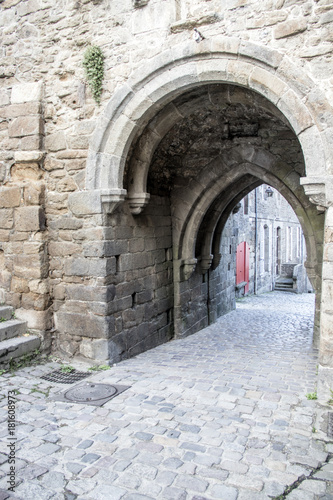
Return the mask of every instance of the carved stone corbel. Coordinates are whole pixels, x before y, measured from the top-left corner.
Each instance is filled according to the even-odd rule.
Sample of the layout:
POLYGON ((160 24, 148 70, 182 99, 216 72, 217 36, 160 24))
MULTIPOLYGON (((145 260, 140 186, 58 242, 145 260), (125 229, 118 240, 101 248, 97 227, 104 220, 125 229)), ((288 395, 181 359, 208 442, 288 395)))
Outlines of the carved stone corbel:
POLYGON ((102 191, 101 196, 101 201, 103 208, 106 213, 111 214, 120 204, 124 202, 127 192, 127 191, 123 189, 119 189, 117 190, 108 190, 102 191))
POLYGON ((212 254, 208 254, 210 255, 204 256, 201 259, 200 265, 201 263, 201 270, 204 275, 209 269, 210 268, 213 261, 214 256, 212 254))
POLYGON ((308 176, 310 177, 304 177, 300 179, 300 183, 303 187, 306 194, 311 202, 316 205, 318 211, 325 211, 329 204, 328 205, 326 194, 326 183, 324 178, 320 177, 308 176))
POLYGON ((138 194, 129 194, 127 198, 130 210, 133 215, 137 215, 141 213, 143 209, 148 203, 150 198, 150 194, 148 193, 142 193, 138 194))
POLYGON ((194 259, 184 259, 186 260, 182 261, 181 268, 181 276, 182 280, 188 280, 192 275, 195 270, 197 262, 197 259, 193 258, 194 259))

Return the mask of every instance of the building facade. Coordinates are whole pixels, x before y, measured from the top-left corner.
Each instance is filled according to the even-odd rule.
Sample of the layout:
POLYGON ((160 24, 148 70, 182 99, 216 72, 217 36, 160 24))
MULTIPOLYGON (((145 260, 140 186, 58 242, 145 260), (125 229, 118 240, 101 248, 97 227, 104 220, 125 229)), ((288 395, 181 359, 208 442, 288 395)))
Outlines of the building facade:
POLYGON ((222 250, 222 232, 231 213, 240 200, 263 183, 280 192, 292 206, 302 227, 307 249, 307 272, 316 293, 315 343, 320 347, 319 392, 325 398, 333 384, 333 235, 332 132, 332 12, 330 0, 265 0, 259 3, 252 0, 126 0, 119 2, 104 0, 5 0, 0 2, 1 52, 0 105, 1 109, 0 152, 0 280, 1 300, 15 307, 17 316, 27 321, 29 328, 41 337, 44 349, 58 349, 65 354, 83 356, 98 361, 115 362, 171 339, 191 334, 217 318, 225 308, 229 279, 227 258, 222 250), (90 44, 102 52, 87 63, 86 52, 90 44), (85 69, 88 64, 95 79, 92 87, 88 86, 85 69), (97 88, 102 78, 102 94, 97 88))
MULTIPOLYGON (((248 268, 247 272, 248 284, 247 288, 238 286, 239 291, 238 296, 247 293, 262 293, 274 290, 277 283, 294 279, 293 291, 300 293, 311 291, 311 286, 308 282, 304 266, 306 259, 306 246, 301 226, 293 209, 278 191, 263 183, 243 199, 237 212, 231 215, 228 221, 233 227, 233 233, 236 237, 238 253, 247 246, 249 254, 248 259, 248 268)), ((236 286, 243 281, 242 266, 237 271, 237 257, 236 259, 236 286)), ((240 265, 243 260, 240 254, 240 265)))

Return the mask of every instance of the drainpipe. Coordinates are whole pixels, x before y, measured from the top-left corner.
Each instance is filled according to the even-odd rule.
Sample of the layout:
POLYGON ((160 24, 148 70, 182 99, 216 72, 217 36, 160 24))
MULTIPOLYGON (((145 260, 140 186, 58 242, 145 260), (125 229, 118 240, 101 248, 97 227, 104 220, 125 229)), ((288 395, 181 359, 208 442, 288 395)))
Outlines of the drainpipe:
POLYGON ((255 188, 255 257, 254 276, 254 294, 257 294, 257 250, 258 232, 258 222, 257 203, 257 188, 255 188))

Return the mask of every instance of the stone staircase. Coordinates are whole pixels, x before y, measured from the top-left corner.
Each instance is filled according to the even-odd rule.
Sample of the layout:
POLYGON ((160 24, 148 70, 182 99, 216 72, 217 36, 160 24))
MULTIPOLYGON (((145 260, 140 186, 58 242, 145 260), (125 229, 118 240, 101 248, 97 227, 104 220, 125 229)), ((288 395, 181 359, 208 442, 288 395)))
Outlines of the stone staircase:
POLYGON ((293 278, 283 277, 281 277, 276 280, 274 290, 283 291, 293 292, 295 293, 296 291, 293 287, 293 278))
POLYGON ((35 335, 31 335, 27 333, 27 323, 23 321, 13 318, 14 311, 12 307, 8 306, 0 306, 0 367, 5 368, 9 365, 10 361, 21 357, 27 354, 31 354, 40 347, 41 342, 39 337, 35 335))

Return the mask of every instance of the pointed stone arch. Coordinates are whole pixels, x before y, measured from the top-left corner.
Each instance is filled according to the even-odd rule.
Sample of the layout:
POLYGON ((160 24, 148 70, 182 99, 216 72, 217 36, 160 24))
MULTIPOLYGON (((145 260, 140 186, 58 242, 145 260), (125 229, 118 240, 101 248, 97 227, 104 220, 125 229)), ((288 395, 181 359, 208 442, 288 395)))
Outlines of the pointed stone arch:
POLYGON ((315 203, 326 206, 331 202, 331 190, 327 181, 331 166, 330 129, 333 123, 327 111, 330 107, 324 96, 317 90, 314 94, 315 83, 285 55, 275 50, 234 38, 216 37, 211 40, 205 40, 198 45, 193 42, 177 45, 152 59, 148 69, 138 70, 113 96, 100 118, 90 144, 86 172, 86 192, 72 194, 70 202, 77 196, 83 196, 86 201, 93 196, 93 203, 101 203, 105 210, 110 212, 127 198, 133 214, 139 213, 149 200, 146 185, 151 155, 168 128, 180 118, 178 110, 172 108, 172 100, 191 88, 212 82, 231 83, 245 87, 266 97, 285 116, 295 133, 301 145, 306 165, 306 178, 301 181, 304 187, 315 203), (124 189, 124 176, 127 157, 133 142, 138 139, 151 119, 163 109, 165 109, 154 129, 144 137, 141 157, 131 165, 131 186, 129 190, 124 189), (288 77, 289 70, 293 77, 288 77))
MULTIPOLYGON (((291 173, 289 181, 265 174, 264 181, 276 186, 286 198, 293 196, 293 187, 299 191, 301 183, 308 198, 304 204, 299 203, 300 221, 310 219, 309 240, 313 237, 310 253, 322 252, 322 245, 319 241, 322 235, 322 223, 317 223, 318 218, 309 216, 317 209, 326 212, 327 251, 324 255, 325 298, 322 304, 321 318, 325 320, 322 330, 321 351, 322 390, 327 393, 332 380, 333 366, 332 306, 329 299, 333 286, 331 278, 332 251, 330 240, 333 229, 332 205, 333 201, 333 143, 333 115, 331 106, 316 84, 296 62, 278 51, 244 40, 217 36, 198 44, 191 42, 178 45, 163 52, 151 60, 148 67, 137 70, 110 100, 99 120, 91 141, 87 161, 85 190, 70 194, 69 207, 75 215, 81 216, 90 213, 110 213, 120 204, 127 200, 132 214, 139 214, 149 201, 147 182, 151 159, 156 148, 167 132, 182 116, 178 107, 173 105, 174 100, 189 90, 208 84, 221 83, 244 87, 266 98, 285 118, 298 140, 302 150, 305 164, 305 175, 293 185, 291 173), (131 147, 140 140, 141 156, 129 160, 131 147), (125 175, 129 181, 125 187, 124 181, 125 175)), ((189 273, 195 264, 193 244, 189 252, 190 237, 185 245, 175 250, 183 256, 183 248, 188 248, 185 259, 178 258, 176 268, 183 259, 189 273)), ((322 259, 314 263, 313 277, 320 282, 322 259)), ((218 233, 223 221, 222 216, 214 226, 213 247, 218 239, 218 233)), ((199 227, 206 208, 203 204, 200 217, 188 219, 199 227)), ((250 158, 251 169, 261 168, 258 159, 250 158)), ((244 188, 229 204, 229 209, 232 204, 248 188, 244 188)), ((219 193, 212 186, 213 200, 218 198, 219 193)), ((175 299, 175 309, 180 306, 175 299)), ((183 237, 186 243, 186 229, 183 237)))

